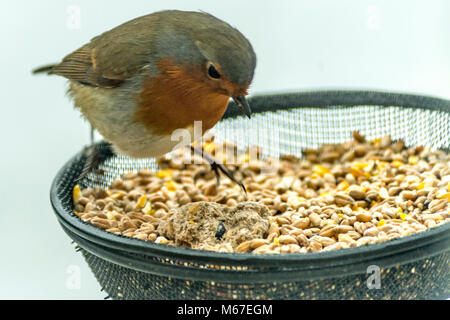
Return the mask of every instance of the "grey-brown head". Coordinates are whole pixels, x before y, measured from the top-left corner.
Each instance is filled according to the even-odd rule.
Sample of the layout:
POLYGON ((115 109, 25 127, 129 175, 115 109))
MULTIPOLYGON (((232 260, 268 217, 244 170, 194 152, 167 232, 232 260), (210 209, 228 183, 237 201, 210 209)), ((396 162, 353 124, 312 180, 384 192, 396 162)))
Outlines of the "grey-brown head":
POLYGON ((241 107, 246 115, 250 118, 251 110, 245 98, 248 88, 253 78, 256 65, 256 55, 250 43, 242 33, 225 22, 209 14, 201 12, 167 11, 156 13, 156 15, 161 15, 161 23, 155 44, 154 54, 152 60, 157 61, 172 56, 177 63, 195 66, 201 65, 204 81, 213 88, 233 98, 237 104, 241 107))

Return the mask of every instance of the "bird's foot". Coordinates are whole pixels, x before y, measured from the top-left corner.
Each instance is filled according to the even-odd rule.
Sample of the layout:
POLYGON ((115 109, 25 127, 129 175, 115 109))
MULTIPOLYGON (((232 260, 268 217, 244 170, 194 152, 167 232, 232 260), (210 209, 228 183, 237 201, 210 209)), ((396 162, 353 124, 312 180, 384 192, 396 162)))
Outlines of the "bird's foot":
MULTIPOLYGON (((232 172, 231 172, 223 165, 217 162, 214 158, 203 151, 192 146, 191 145, 191 150, 195 153, 196 153, 200 155, 210 164, 211 168, 214 172, 215 173, 217 186, 219 186, 220 182, 220 171, 232 181, 241 187, 245 193, 246 195, 247 193, 246 188, 242 182, 237 180, 234 176, 232 172)), ((195 176, 194 175, 194 180, 198 179, 201 175, 202 176, 206 174, 206 172, 200 172, 200 173, 195 176)))

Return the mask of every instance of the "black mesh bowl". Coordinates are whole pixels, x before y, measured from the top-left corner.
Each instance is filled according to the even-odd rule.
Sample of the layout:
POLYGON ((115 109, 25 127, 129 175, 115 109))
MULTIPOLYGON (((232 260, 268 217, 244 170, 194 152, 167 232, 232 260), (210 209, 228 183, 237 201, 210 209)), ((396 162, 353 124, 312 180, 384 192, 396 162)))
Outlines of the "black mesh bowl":
MULTIPOLYGON (((72 193, 76 178, 81 172, 85 159, 81 151, 67 162, 57 175, 51 187, 51 201, 62 228, 78 245, 92 271, 107 294, 114 299, 442 299, 450 296, 449 265, 450 223, 440 225, 432 229, 402 238, 365 246, 326 252, 295 254, 279 254, 223 253, 195 250, 148 242, 109 233, 84 222, 73 214, 72 193), (379 270, 380 282, 375 278, 379 270)), ((215 138, 237 142, 241 148, 256 144, 262 146, 267 155, 293 154, 300 156, 302 149, 328 143, 342 142, 350 139, 352 131, 358 130, 369 138, 390 134, 395 139, 403 139, 407 145, 423 145, 448 151, 450 147, 450 102, 442 99, 414 95, 367 91, 317 91, 285 94, 260 95, 251 98, 250 103, 254 113, 251 120, 241 117, 235 105, 231 105, 224 117, 214 128, 215 138)), ((103 173, 92 173, 81 182, 82 187, 105 186, 124 172, 146 168, 158 169, 154 159, 138 160, 112 155, 103 144, 98 144, 104 156, 101 166, 103 173)))

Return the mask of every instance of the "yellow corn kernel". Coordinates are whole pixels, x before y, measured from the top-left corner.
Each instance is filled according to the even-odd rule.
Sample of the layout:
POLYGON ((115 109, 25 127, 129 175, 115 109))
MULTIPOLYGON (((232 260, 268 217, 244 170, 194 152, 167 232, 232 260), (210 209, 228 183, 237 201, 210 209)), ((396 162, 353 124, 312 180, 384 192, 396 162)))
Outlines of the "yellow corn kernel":
POLYGON ((399 215, 400 219, 404 221, 408 215, 409 214, 402 213, 399 215))
POLYGON ((350 173, 356 178, 361 176, 365 173, 363 172, 359 169, 354 167, 350 167, 350 173))
POLYGON ((401 161, 397 160, 393 161, 392 160, 391 166, 395 168, 399 168, 401 166, 405 164, 401 161))
POLYGON ((412 165, 417 164, 417 163, 419 159, 417 156, 413 155, 411 155, 410 157, 409 155, 408 162, 408 163, 412 165))
POLYGON ((343 191, 349 188, 349 185, 347 181, 345 180, 343 180, 343 181, 339 183, 337 187, 339 190, 343 190, 343 191))
POLYGON ((167 181, 165 185, 166 185, 167 189, 170 191, 176 191, 177 188, 175 182, 171 180, 169 181, 167 181))
POLYGON ((110 198, 115 199, 122 199, 124 197, 124 193, 118 192, 113 193, 110 197, 110 198))
POLYGON ((323 192, 325 193, 321 193, 319 196, 319 197, 323 197, 330 194, 329 192, 323 192))
POLYGON ((82 196, 81 192, 80 187, 79 185, 75 185, 73 189, 73 199, 74 203, 77 203, 80 199, 82 196))
POLYGON ((156 212, 155 211, 152 207, 150 202, 147 202, 147 204, 145 206, 142 210, 142 212, 145 214, 152 215, 156 212))
POLYGON ((350 168, 350 172, 353 176, 357 177, 366 176, 366 174, 363 169, 367 167, 369 164, 368 162, 360 161, 354 161, 351 166, 350 168))
POLYGON ((450 202, 450 192, 445 191, 447 190, 441 189, 439 190, 438 190, 436 194, 436 198, 441 199, 447 199, 448 202, 450 202))
POLYGON ((321 177, 328 173, 331 173, 328 168, 325 167, 320 165, 315 165, 313 168, 313 172, 321 177))
POLYGON ((214 142, 207 142, 203 145, 203 149, 206 153, 213 154, 215 153, 216 146, 214 142))
POLYGON ((79 217, 80 215, 80 213, 76 211, 74 211, 74 214, 79 217))
POLYGON ((369 165, 370 164, 366 161, 353 161, 352 163, 352 167, 358 169, 363 169, 369 165))
POLYGON ((359 169, 363 169, 367 167, 369 164, 368 162, 362 161, 354 161, 351 166, 352 167, 359 169))
POLYGON ((381 137, 377 137, 379 138, 375 138, 369 141, 371 142, 369 143, 374 144, 381 143, 381 137))
POLYGON ((382 219, 378 222, 377 227, 380 227, 384 225, 385 224, 385 220, 383 219, 382 219))
POLYGON ((343 217, 343 214, 339 213, 340 214, 337 214, 340 219, 343 219, 344 215, 343 217))
POLYGON ((164 178, 171 177, 173 173, 173 170, 167 169, 166 170, 162 170, 157 172, 156 175, 156 176, 160 178, 164 178))
POLYGON ((106 215, 107 217, 107 219, 112 220, 116 220, 115 218, 115 214, 114 216, 113 212, 108 211, 106 215))
POLYGON ((350 173, 355 177, 359 177, 365 174, 364 173, 364 172, 359 169, 355 168, 356 167, 351 167, 350 169, 350 173))
POLYGON ((366 170, 364 174, 367 179, 368 179, 372 176, 371 173, 372 172, 367 171, 366 170))
POLYGON ((420 190, 424 189, 426 185, 426 184, 427 183, 423 182, 419 184, 418 183, 417 189, 420 190))
POLYGON ((274 238, 274 243, 278 246, 280 246, 279 238, 277 237, 274 238))
POLYGON ((189 223, 191 224, 195 224, 194 220, 190 220, 189 223))
POLYGON ((137 202, 137 207, 140 208, 144 208, 146 204, 147 200, 147 197, 144 195, 140 197, 137 202))
POLYGON ((447 191, 449 191, 450 193, 450 181, 447 186, 447 191))

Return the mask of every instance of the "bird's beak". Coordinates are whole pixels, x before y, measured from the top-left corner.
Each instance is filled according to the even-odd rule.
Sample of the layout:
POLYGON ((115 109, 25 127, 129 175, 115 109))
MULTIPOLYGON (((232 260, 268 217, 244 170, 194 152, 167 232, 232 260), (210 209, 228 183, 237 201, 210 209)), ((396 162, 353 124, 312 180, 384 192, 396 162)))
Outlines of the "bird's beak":
POLYGON ((251 117, 251 109, 245 97, 246 96, 241 95, 239 96, 234 96, 232 97, 234 101, 242 110, 245 115, 250 119, 251 117))

